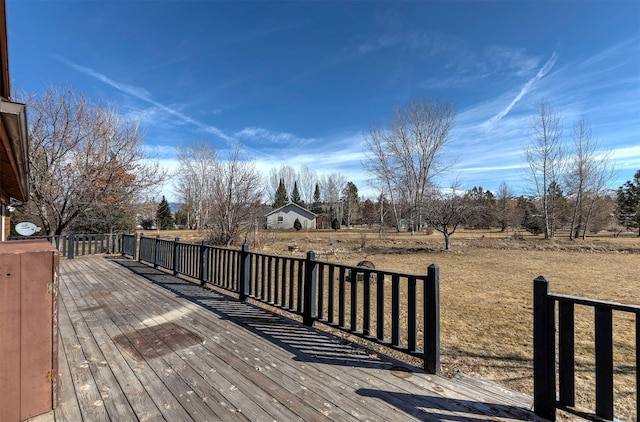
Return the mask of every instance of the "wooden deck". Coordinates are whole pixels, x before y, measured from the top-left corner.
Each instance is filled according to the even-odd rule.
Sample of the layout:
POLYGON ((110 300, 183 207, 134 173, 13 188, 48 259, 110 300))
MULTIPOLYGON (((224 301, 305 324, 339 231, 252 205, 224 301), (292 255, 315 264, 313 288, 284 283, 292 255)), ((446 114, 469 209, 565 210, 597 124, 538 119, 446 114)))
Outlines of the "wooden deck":
POLYGON ((470 421, 498 420, 507 421, 536 420, 530 411, 531 399, 487 383, 452 380, 427 374, 392 359, 374 354, 320 331, 133 261, 97 257, 61 261, 59 370, 60 403, 56 410, 33 419, 64 421, 152 421, 289 420, 382 421, 431 420, 470 421))

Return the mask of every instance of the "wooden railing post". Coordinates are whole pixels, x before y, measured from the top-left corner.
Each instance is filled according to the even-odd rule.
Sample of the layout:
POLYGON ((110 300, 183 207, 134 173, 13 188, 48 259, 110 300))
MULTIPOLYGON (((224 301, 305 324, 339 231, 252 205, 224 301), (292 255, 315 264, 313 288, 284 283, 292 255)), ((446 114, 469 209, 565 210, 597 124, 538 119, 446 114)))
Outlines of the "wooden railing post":
POLYGON ((208 273, 208 251, 207 244, 208 244, 207 240, 202 240, 200 248, 200 284, 204 286, 207 280, 206 276, 208 273))
POLYGON ((174 276, 178 275, 180 268, 179 269, 180 261, 180 253, 179 246, 180 238, 176 236, 174 241, 173 248, 173 274, 174 276))
POLYGON ((239 255, 240 262, 239 263, 239 292, 240 300, 246 300, 249 295, 250 285, 250 261, 249 246, 246 243, 242 245, 241 251, 239 255))
POLYGON ((134 233, 133 238, 133 244, 132 259, 135 261, 139 255, 138 250, 138 234, 136 233, 134 233))
POLYGON ((154 268, 158 268, 159 257, 160 253, 159 249, 160 237, 159 235, 156 235, 155 241, 154 254, 154 260, 153 264, 154 268))
POLYGON ((71 232, 68 237, 68 241, 67 258, 70 259, 74 259, 75 245, 75 237, 73 232, 71 232))
POLYGON ((613 377, 614 373, 613 360, 612 310, 605 308, 596 306, 594 318, 595 324, 595 356, 596 408, 596 414, 606 420, 613 420, 614 416, 614 390, 613 377))
MULTIPOLYGON (((316 291, 317 275, 317 263, 315 259, 315 253, 312 251, 308 251, 305 263, 304 291, 303 312, 303 324, 309 326, 313 326, 314 321, 317 319, 317 295, 316 291)), ((353 280, 353 284, 355 285, 355 280, 353 280)))
POLYGON ((424 369, 427 373, 436 374, 440 374, 440 311, 439 288, 439 267, 433 264, 428 267, 427 276, 424 282, 423 291, 423 302, 424 336, 423 340, 424 344, 424 369))
POLYGON ((542 275, 534 279, 533 294, 534 320, 533 334, 534 382, 534 411, 536 415, 549 420, 556 420, 556 404, 555 343, 555 310, 554 301, 548 298, 549 290, 549 283, 542 275))
POLYGON ((140 246, 138 254, 138 261, 141 262, 143 253, 142 254, 142 250, 144 234, 145 233, 141 233, 140 236, 140 246))

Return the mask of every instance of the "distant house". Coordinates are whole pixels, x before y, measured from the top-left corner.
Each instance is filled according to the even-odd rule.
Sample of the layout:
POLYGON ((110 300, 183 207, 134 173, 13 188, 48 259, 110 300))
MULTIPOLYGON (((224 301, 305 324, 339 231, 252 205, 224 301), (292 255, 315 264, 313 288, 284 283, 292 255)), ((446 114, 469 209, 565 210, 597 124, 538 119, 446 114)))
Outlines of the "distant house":
POLYGON ((315 214, 300 206, 291 202, 286 205, 270 212, 266 216, 266 225, 267 229, 290 229, 294 227, 294 223, 296 219, 299 219, 303 229, 316 229, 316 214, 315 214))

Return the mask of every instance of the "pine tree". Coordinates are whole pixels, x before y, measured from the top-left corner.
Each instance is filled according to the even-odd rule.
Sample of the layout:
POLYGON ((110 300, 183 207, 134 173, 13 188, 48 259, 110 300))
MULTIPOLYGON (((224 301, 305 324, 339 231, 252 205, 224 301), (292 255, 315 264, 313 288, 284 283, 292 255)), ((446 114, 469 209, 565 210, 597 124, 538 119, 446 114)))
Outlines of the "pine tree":
POLYGON ((300 206, 304 206, 304 201, 301 199, 297 184, 297 182, 298 181, 294 182, 294 186, 291 198, 291 202, 292 202, 300 206))
POLYGON ((625 225, 628 229, 634 227, 638 228, 638 236, 640 236, 640 169, 635 174, 633 180, 629 180, 618 189, 618 213, 620 223, 625 225))
POLYGON ((295 219, 293 227, 296 231, 300 231, 302 229, 302 225, 299 219, 297 217, 296 220, 295 219))
POLYGON ((158 207, 156 214, 156 226, 161 230, 167 230, 173 228, 174 220, 170 208, 169 204, 164 195, 158 207))
POLYGON ((318 184, 316 182, 315 187, 313 199, 313 203, 311 211, 316 214, 320 214, 322 213, 321 198, 320 189, 318 184))
POLYGON ((281 177, 280 182, 278 188, 275 195, 275 202, 274 200, 273 208, 279 208, 289 203, 288 195, 284 184, 284 181, 281 177))

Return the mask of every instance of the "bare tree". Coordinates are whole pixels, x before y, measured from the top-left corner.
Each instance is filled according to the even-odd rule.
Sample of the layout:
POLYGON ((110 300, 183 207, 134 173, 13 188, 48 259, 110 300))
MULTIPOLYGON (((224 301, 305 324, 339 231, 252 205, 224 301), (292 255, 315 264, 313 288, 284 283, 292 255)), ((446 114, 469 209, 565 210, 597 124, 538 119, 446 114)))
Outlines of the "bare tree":
POLYGON ((281 180, 283 181, 286 190, 289 195, 293 192, 295 182, 297 181, 297 172, 292 166, 283 164, 278 169, 274 168, 271 169, 267 182, 267 192, 269 196, 267 199, 269 203, 273 203, 275 200, 275 194, 279 186, 281 180))
POLYGON ((599 144, 592 134, 590 124, 584 118, 574 123, 573 136, 574 150, 569 170, 566 175, 565 180, 569 195, 573 197, 573 209, 571 218, 570 239, 574 239, 580 236, 585 240, 587 230, 597 202, 602 195, 603 190, 613 177, 613 170, 609 160, 610 154, 599 150, 599 144))
POLYGON ((496 207, 496 217, 501 229, 501 232, 505 232, 509 226, 514 227, 519 225, 522 219, 521 211, 518 206, 512 190, 505 181, 502 181, 498 188, 496 196, 497 200, 496 207))
POLYGON ((122 118, 115 106, 108 106, 88 98, 70 88, 61 88, 50 86, 40 95, 26 93, 24 102, 29 104, 30 178, 30 200, 26 207, 26 212, 40 219, 45 233, 59 235, 80 215, 90 210, 100 210, 118 204, 126 207, 158 188, 166 179, 166 172, 160 170, 157 162, 149 162, 143 148, 143 135, 137 123, 122 118))
POLYGON ((397 185, 400 179, 395 163, 392 156, 386 148, 387 133, 377 125, 372 124, 365 139, 365 144, 368 151, 367 156, 368 161, 363 162, 363 166, 369 173, 372 177, 369 182, 375 189, 379 191, 381 199, 388 193, 397 231, 400 231, 400 214, 398 208, 399 192, 397 192, 401 187, 397 185))
POLYGON ((323 202, 329 206, 331 219, 336 218, 340 221, 342 221, 342 212, 343 214, 342 204, 340 200, 342 192, 346 185, 346 180, 344 176, 338 173, 332 173, 332 174, 323 176, 319 181, 320 188, 323 195, 323 202))
MULTIPOLYGON (((403 198, 409 206, 409 218, 412 230, 420 226, 427 194, 433 186, 433 179, 452 165, 443 160, 444 150, 451 140, 451 131, 455 121, 456 113, 453 103, 420 99, 412 101, 405 107, 396 106, 386 129, 372 126, 366 137, 367 161, 363 165, 375 179, 384 186, 390 196, 392 205, 397 206, 398 199, 403 198)), ((398 210, 394 210, 398 222, 398 210)))
POLYGON ((174 178, 174 190, 184 207, 186 214, 188 227, 194 229, 203 229, 210 219, 210 210, 211 206, 210 199, 212 176, 216 170, 218 158, 214 147, 204 141, 199 141, 187 146, 178 148, 177 155, 179 166, 174 178))
POLYGON ((314 171, 305 165, 301 166, 297 172, 292 166, 283 164, 278 168, 271 168, 266 181, 266 194, 268 194, 267 203, 275 203, 275 195, 279 186, 280 180, 283 180, 287 192, 291 194, 294 188, 294 184, 297 184, 299 193, 302 200, 305 204, 312 204, 314 199, 314 194, 315 186, 318 181, 318 177, 314 171))
POLYGON ((298 186, 301 197, 304 202, 308 206, 313 203, 314 199, 314 193, 316 184, 318 181, 318 177, 315 171, 311 169, 307 166, 303 164, 298 171, 296 179, 298 183, 298 186))
POLYGON ((450 189, 445 190, 441 189, 433 189, 430 200, 425 208, 425 221, 435 230, 443 234, 445 242, 445 250, 450 250, 450 238, 457 230, 460 226, 464 224, 473 212, 473 209, 463 191, 459 190, 460 182, 455 180, 450 189))
POLYGON ((559 196, 550 190, 558 187, 564 171, 565 163, 565 150, 561 140, 562 134, 561 119, 558 113, 542 99, 540 103, 537 113, 531 120, 531 131, 529 137, 529 143, 525 146, 524 153, 528 166, 528 175, 535 188, 535 194, 541 199, 544 224, 544 239, 554 238, 558 219, 556 214, 559 196))
POLYGON ((211 240, 215 243, 229 245, 237 243, 244 234, 245 238, 257 226, 262 199, 261 176, 257 170, 254 163, 242 159, 240 146, 236 145, 224 160, 217 160, 214 173, 210 175, 212 181, 211 186, 211 240))

